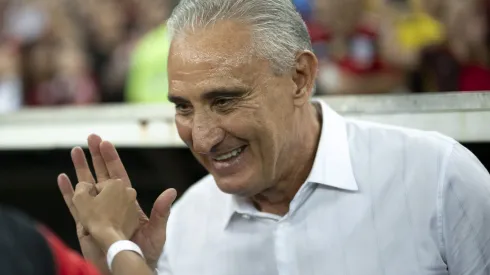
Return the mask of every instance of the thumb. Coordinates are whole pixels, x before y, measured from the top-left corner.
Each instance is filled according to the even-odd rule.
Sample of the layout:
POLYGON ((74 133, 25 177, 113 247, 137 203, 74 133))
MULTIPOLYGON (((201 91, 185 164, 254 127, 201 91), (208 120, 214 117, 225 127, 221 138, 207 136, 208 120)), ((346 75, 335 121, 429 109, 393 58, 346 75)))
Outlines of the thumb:
POLYGON ((152 209, 149 221, 149 228, 151 231, 150 235, 156 237, 160 237, 164 238, 165 237, 167 221, 169 216, 172 203, 176 200, 177 193, 175 189, 171 188, 164 191, 156 200, 152 209))

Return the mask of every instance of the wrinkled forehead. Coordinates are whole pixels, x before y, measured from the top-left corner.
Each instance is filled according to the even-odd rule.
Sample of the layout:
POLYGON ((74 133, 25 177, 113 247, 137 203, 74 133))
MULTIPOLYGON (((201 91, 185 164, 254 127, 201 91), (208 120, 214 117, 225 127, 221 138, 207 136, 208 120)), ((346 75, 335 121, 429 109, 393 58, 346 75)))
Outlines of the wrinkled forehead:
POLYGON ((173 39, 171 46, 170 58, 179 58, 188 62, 225 62, 234 59, 246 58, 252 56, 252 33, 249 26, 232 21, 222 21, 210 26, 203 28, 198 28, 193 30, 189 28, 176 35, 173 39))
POLYGON ((264 67, 268 69, 268 62, 256 57, 253 52, 251 31, 248 26, 234 22, 228 21, 223 21, 211 27, 204 28, 185 32, 174 37, 170 50, 168 64, 168 71, 172 91, 173 90, 185 85, 204 85, 208 86, 213 84, 221 86, 225 84, 232 83, 236 86, 240 82, 244 85, 250 84, 264 67))

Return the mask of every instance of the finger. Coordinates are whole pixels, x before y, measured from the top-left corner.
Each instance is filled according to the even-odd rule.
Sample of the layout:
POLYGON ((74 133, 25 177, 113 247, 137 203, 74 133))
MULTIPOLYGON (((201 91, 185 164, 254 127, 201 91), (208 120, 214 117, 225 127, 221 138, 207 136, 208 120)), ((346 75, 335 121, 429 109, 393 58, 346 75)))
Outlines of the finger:
POLYGON ((58 186, 62 194, 64 200, 69 210, 75 221, 79 220, 78 219, 76 210, 72 199, 74 195, 74 190, 72 184, 70 180, 66 174, 60 174, 58 177, 57 182, 58 180, 58 186))
POLYGON ((98 135, 92 134, 87 139, 90 152, 98 184, 99 183, 108 180, 110 177, 104 160, 101 154, 100 147, 101 142, 102 144, 102 140, 98 135))
POLYGON ((111 200, 117 197, 117 200, 122 199, 129 203, 136 203, 137 191, 131 187, 125 187, 124 183, 119 179, 116 180, 111 180, 97 184, 95 188, 100 188, 96 197, 97 201, 111 200))
POLYGON ((71 154, 73 164, 76 171, 78 182, 82 182, 95 183, 95 181, 88 165, 83 149, 79 147, 76 147, 72 149, 71 154))
POLYGON ((99 183, 96 185, 97 191, 98 194, 101 195, 108 193, 116 192, 120 192, 121 191, 117 189, 131 188, 129 187, 125 187, 123 181, 119 179, 114 179, 116 180, 111 179, 104 182, 99 183))
POLYGON ((175 201, 177 194, 175 189, 171 188, 164 191, 156 200, 152 209, 149 222, 149 227, 152 232, 150 234, 153 236, 158 237, 159 233, 164 239, 165 236, 167 221, 170 214, 170 210, 173 202, 175 201))
MULTIPOLYGON (((99 182, 94 186, 96 186, 96 190, 98 194, 102 193, 103 190, 106 189, 110 181, 109 179, 109 181, 99 182)), ((121 182, 122 184, 122 181, 121 182)))
POLYGON ((77 208, 86 206, 91 204, 94 198, 93 195, 93 191, 95 188, 93 184, 94 183, 81 182, 76 185, 76 186, 72 200, 75 207, 77 208))
POLYGON ((137 194, 136 190, 135 189, 130 187, 126 187, 126 193, 129 201, 132 202, 136 202, 137 194))
MULTIPOLYGON (((103 190, 108 189, 109 186, 115 184, 120 184, 124 186, 124 182, 122 180, 118 179, 112 180, 114 179, 109 179, 109 180, 102 182, 100 182, 95 185, 97 193, 98 194, 100 194, 103 190)), ((110 187, 112 188, 116 187, 114 186, 110 187)), ((125 187, 126 188, 132 188, 130 187, 125 187)))
POLYGON ((125 168, 113 144, 107 141, 103 141, 100 145, 100 151, 105 163, 111 179, 121 179, 126 186, 130 187, 131 185, 130 181, 125 168))

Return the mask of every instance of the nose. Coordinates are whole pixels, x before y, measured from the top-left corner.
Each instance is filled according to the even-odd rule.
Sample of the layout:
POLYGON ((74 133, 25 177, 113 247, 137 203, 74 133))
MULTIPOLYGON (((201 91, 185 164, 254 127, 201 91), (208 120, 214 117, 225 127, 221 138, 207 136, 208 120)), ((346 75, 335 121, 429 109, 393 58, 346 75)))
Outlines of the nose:
POLYGON ((225 133, 223 129, 219 127, 218 121, 210 115, 204 112, 202 113, 194 115, 192 131, 192 147, 194 151, 198 153, 205 154, 210 153, 214 147, 220 143, 225 137, 225 133))

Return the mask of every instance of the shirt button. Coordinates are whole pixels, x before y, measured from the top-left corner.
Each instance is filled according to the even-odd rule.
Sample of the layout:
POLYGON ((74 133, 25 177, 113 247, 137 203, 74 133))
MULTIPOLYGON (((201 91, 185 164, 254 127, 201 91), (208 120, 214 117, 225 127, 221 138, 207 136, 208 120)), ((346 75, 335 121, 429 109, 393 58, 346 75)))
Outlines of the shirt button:
POLYGON ((246 214, 244 214, 243 213, 242 218, 249 220, 251 219, 251 216, 246 214))

